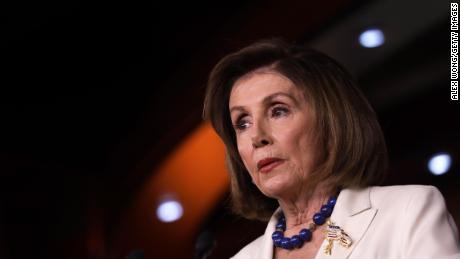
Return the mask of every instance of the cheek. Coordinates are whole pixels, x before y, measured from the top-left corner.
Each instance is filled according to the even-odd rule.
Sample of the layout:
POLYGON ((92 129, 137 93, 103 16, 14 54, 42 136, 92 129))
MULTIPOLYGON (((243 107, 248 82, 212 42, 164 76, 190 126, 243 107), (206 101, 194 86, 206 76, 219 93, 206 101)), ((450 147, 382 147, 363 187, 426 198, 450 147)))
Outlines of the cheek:
POLYGON ((251 147, 247 145, 249 144, 243 140, 239 139, 237 142, 238 147, 238 151, 241 158, 246 168, 250 173, 251 171, 251 156, 250 158, 251 152, 251 147))
POLYGON ((296 151, 303 145, 300 143, 304 142, 304 138, 305 138, 304 134, 302 134, 301 130, 297 130, 293 129, 288 131, 285 127, 282 132, 279 133, 278 140, 279 144, 283 146, 286 151, 296 151))
POLYGON ((282 147, 283 150, 289 154, 289 156, 295 160, 299 160, 303 161, 308 153, 312 151, 311 148, 311 137, 308 130, 304 127, 291 127, 291 130, 285 130, 289 127, 283 129, 278 136, 279 143, 282 147))
POLYGON ((297 141, 295 143, 295 149, 297 154, 299 158, 302 162, 303 166, 310 167, 313 161, 315 156, 315 152, 317 152, 317 150, 314 146, 312 141, 312 137, 309 131, 305 131, 299 132, 297 134, 297 138, 296 136, 297 141))

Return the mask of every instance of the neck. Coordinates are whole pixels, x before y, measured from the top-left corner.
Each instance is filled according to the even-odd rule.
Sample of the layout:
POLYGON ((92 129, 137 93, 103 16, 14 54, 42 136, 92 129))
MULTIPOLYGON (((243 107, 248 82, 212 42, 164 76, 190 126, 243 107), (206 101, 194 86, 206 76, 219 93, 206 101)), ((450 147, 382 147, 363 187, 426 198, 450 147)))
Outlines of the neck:
POLYGON ((324 185, 319 186, 312 191, 306 191, 302 192, 294 197, 286 199, 280 198, 278 201, 283 212, 286 220, 286 229, 296 229, 300 227, 306 226, 312 222, 313 215, 318 212, 323 204, 325 204, 329 197, 334 194, 332 190, 324 185))

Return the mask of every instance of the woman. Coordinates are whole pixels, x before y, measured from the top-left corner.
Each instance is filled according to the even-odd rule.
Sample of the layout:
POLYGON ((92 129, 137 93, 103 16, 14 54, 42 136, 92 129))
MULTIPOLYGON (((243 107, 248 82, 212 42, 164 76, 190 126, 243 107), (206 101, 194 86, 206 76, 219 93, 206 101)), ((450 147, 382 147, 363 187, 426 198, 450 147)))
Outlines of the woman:
POLYGON ((266 40, 251 45, 222 59, 211 72, 205 100, 204 117, 210 120, 214 128, 226 145, 228 166, 230 173, 233 210, 246 218, 269 221, 265 233, 242 249, 234 258, 415 258, 460 258, 460 250, 456 226, 447 210, 442 196, 436 188, 431 186, 401 186, 377 187, 386 173, 387 154, 383 135, 373 110, 348 73, 335 61, 321 53, 277 40, 266 40))

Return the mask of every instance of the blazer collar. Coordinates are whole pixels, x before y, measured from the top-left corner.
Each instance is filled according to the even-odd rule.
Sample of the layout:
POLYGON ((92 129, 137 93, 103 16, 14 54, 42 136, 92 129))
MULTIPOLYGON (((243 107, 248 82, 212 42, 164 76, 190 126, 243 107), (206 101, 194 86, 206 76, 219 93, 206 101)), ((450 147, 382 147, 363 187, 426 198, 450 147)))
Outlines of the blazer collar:
POLYGON ((337 202, 331 217, 331 221, 346 232, 352 240, 352 244, 348 249, 333 241, 333 247, 330 255, 325 255, 324 250, 328 242, 324 240, 315 258, 316 259, 344 259, 349 257, 349 256, 362 238, 373 220, 377 210, 373 208, 372 209, 370 196, 371 192, 371 188, 367 188, 363 189, 346 189, 342 190, 338 197, 337 202))
MULTIPOLYGON (((344 259, 348 257, 364 235, 375 216, 377 210, 371 207, 370 194, 372 188, 366 188, 364 189, 345 189, 340 192, 333 212, 331 216, 331 221, 336 225, 340 227, 349 235, 352 240, 352 244, 349 248, 345 248, 336 242, 334 242, 331 255, 327 255, 323 252, 327 244, 327 240, 324 240, 315 258, 316 259, 344 259)), ((278 208, 272 216, 264 233, 262 246, 256 259, 269 259, 273 258, 273 243, 271 236, 275 228, 277 221, 277 216, 280 212, 282 208, 278 208)))

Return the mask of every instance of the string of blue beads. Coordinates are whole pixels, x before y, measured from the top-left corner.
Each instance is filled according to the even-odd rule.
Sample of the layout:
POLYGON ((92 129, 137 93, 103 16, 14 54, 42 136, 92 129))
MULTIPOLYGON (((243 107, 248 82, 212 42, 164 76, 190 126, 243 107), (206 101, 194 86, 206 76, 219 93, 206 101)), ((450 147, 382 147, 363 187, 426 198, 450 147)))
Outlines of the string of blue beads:
POLYGON ((313 218, 314 226, 300 230, 299 234, 291 237, 285 237, 284 232, 286 229, 286 221, 283 213, 279 218, 276 226, 276 230, 273 232, 272 237, 275 246, 285 249, 291 250, 295 248, 300 248, 305 242, 309 242, 312 237, 312 233, 316 227, 324 224, 327 218, 329 218, 331 215, 337 200, 337 197, 334 196, 329 198, 327 202, 321 207, 320 211, 314 214, 313 218))

